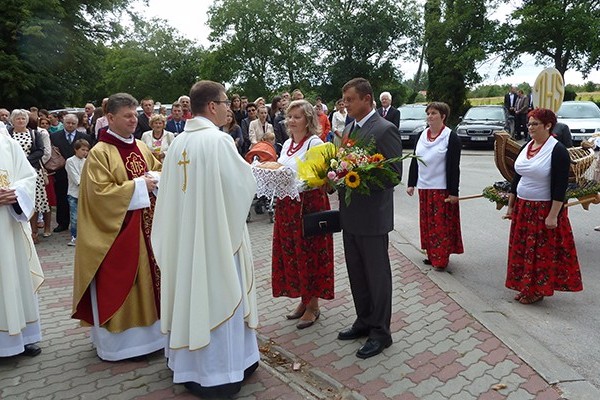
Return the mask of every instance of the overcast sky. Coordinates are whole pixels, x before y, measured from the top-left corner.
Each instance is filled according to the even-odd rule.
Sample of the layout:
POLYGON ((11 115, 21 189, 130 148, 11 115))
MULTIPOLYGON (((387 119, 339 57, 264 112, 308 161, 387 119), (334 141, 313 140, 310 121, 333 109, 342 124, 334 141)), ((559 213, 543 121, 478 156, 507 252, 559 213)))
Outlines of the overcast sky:
MULTIPOLYGON (((208 8, 214 2, 210 0, 178 0, 174 1, 158 0, 149 0, 148 7, 137 4, 136 8, 143 15, 147 17, 159 17, 167 20, 171 26, 175 27, 185 36, 206 47, 210 44, 208 40, 209 29, 206 25, 208 8)), ((512 76, 496 78, 498 63, 494 62, 486 62, 479 69, 480 74, 486 78, 484 84, 518 84, 522 82, 527 82, 532 86, 538 74, 546 67, 551 66, 550 62, 544 66, 536 66, 532 57, 524 57, 524 66, 516 70, 512 76)), ((411 78, 417 70, 417 63, 401 61, 400 67, 406 79, 411 78)), ((565 78, 565 84, 581 84, 585 81, 580 74, 574 71, 566 71, 565 78)), ((513 0, 505 2, 498 14, 500 18, 510 12, 511 4, 519 3, 521 2, 513 0)), ((600 71, 595 71, 585 80, 591 80, 600 84, 600 71)))

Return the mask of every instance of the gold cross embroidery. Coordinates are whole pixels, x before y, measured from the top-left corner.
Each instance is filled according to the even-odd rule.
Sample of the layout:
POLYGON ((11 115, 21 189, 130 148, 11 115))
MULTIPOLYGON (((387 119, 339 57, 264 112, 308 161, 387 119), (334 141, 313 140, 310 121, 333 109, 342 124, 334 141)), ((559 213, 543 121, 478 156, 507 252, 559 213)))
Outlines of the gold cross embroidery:
POLYGON ((1 171, 0 169, 0 188, 9 188, 10 186, 10 182, 9 175, 7 170, 2 169, 1 171))
POLYGON ((182 165, 184 170, 184 182, 182 187, 182 191, 185 192, 186 192, 187 186, 187 164, 191 163, 190 162, 189 160, 186 160, 187 152, 184 150, 182 154, 183 160, 178 161, 178 165, 182 165))

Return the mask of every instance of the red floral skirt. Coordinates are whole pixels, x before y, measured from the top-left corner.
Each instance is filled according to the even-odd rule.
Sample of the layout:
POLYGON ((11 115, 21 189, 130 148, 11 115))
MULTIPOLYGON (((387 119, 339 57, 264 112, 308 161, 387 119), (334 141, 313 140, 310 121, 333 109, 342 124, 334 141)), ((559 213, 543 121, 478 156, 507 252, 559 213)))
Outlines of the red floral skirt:
POLYGON ((305 305, 314 297, 326 299, 334 299, 334 291, 333 239, 331 234, 314 236, 309 238, 302 238, 302 215, 330 209, 329 199, 323 190, 317 189, 301 193, 301 201, 296 201, 288 197, 278 200, 275 209, 275 220, 273 237, 272 264, 272 288, 274 297, 284 296, 293 298, 302 297, 302 301, 305 305))
POLYGON ((568 211, 565 207, 559 214, 557 228, 548 230, 545 225, 545 220, 551 208, 552 201, 530 201, 517 198, 514 207, 510 232, 507 270, 506 287, 521 292, 528 296, 540 295, 545 296, 552 296, 555 290, 562 291, 583 291, 581 274, 571 226, 568 217, 568 211))
POLYGON ((461 233, 459 204, 454 204, 443 202, 449 195, 449 191, 444 189, 418 189, 419 205, 421 248, 426 250, 428 259, 431 261, 431 265, 438 268, 445 268, 448 263, 450 254, 461 254, 464 252, 461 233))

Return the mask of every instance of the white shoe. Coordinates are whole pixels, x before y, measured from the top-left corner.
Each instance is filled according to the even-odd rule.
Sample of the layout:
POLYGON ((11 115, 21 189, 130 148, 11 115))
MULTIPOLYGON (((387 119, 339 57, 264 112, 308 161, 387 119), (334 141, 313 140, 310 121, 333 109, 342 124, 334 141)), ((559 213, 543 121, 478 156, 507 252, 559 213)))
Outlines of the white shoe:
POLYGON ((70 241, 67 244, 67 246, 76 246, 76 238, 72 237, 70 241))
POLYGON ((593 229, 596 231, 600 231, 600 226, 598 226, 593 229))

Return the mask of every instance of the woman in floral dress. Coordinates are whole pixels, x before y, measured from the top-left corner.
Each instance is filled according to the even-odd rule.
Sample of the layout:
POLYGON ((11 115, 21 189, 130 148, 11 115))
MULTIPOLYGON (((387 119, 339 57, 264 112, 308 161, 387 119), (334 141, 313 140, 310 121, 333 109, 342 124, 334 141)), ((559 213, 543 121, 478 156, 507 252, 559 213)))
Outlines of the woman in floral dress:
POLYGON ((583 291, 582 281, 572 229, 569 221, 567 208, 563 207, 567 188, 570 164, 570 158, 567 149, 550 134, 557 120, 553 111, 546 109, 535 109, 529 113, 528 130, 531 140, 521 150, 515 162, 515 175, 512 185, 507 212, 504 218, 511 219, 506 287, 519 291, 514 298, 522 304, 530 304, 540 301, 546 296, 552 296, 555 290, 564 291, 583 291))
MULTIPOLYGON (((304 238, 302 234, 302 219, 303 215, 319 211, 330 210, 328 195, 322 187, 317 189, 307 189, 301 192, 299 201, 288 197, 278 200, 276 206, 273 238, 272 285, 274 297, 285 296, 295 298, 300 297, 301 301, 293 312, 286 317, 290 319, 299 319, 297 329, 303 329, 313 325, 320 315, 318 299, 334 299, 333 239, 331 234, 304 238)), ((278 163, 297 171, 296 159, 304 159, 307 149, 323 143, 318 136, 320 125, 315 112, 310 103, 304 100, 297 100, 289 104, 286 114, 286 124, 291 137, 284 143, 278 163)))

